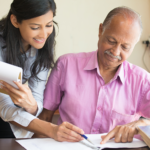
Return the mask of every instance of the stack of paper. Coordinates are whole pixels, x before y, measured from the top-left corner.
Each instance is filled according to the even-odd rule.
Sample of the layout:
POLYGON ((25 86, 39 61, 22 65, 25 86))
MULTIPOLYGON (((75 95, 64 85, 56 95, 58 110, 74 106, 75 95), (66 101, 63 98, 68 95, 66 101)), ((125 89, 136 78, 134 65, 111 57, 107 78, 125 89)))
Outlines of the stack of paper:
POLYGON ((139 126, 138 129, 139 132, 138 132, 141 136, 145 143, 150 147, 150 126, 139 126))
POLYGON ((95 149, 112 148, 135 148, 144 147, 147 145, 144 142, 137 139, 133 139, 133 142, 129 143, 115 143, 113 139, 108 141, 108 142, 102 145, 100 144, 101 140, 101 135, 103 134, 89 134, 91 135, 87 135, 90 140, 95 145, 90 144, 87 140, 84 140, 80 142, 70 143, 72 142, 58 142, 50 138, 38 139, 32 139, 22 140, 18 140, 16 141, 26 149, 29 150, 63 150, 92 150, 93 148, 95 149))
MULTIPOLYGON (((17 85, 12 81, 20 81, 22 84, 22 68, 12 65, 8 64, 9 63, 1 62, 0 60, 0 80, 2 80, 6 82, 16 88, 18 88, 17 85)), ((3 93, 8 94, 2 89, 0 89, 0 92, 3 93)))

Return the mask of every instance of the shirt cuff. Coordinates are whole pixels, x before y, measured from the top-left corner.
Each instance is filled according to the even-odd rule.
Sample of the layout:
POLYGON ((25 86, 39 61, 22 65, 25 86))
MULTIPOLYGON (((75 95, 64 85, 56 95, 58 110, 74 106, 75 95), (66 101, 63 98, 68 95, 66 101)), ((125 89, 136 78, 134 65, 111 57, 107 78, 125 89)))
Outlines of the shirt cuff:
POLYGON ((38 117, 42 111, 43 109, 43 103, 39 102, 37 102, 38 108, 38 110, 35 116, 38 117))
MULTIPOLYGON (((36 118, 36 117, 25 111, 26 110, 20 109, 22 110, 18 111, 16 115, 10 119, 6 120, 9 121, 13 121, 25 127, 27 127, 30 123, 30 122, 36 118)), ((11 124, 10 122, 10 125, 15 137, 18 138, 30 138, 32 137, 34 133, 21 128, 11 124)))
POLYGON ((9 123, 13 132, 14 136, 17 138, 31 138, 32 137, 34 133, 26 130, 22 128, 16 126, 10 123, 9 123))
MULTIPOLYGON (((30 123, 33 120, 37 118, 37 116, 41 113, 43 106, 42 108, 41 103, 37 103, 38 106, 38 110, 36 116, 33 115, 27 112, 22 108, 15 114, 17 115, 15 115, 9 119, 5 119, 5 121, 13 121, 21 125, 22 126, 27 127, 30 123)), ((30 138, 32 137, 34 133, 26 130, 20 127, 18 127, 14 125, 13 126, 10 122, 10 125, 15 137, 18 138, 30 138)))
POLYGON ((15 116, 14 116, 9 119, 6 120, 9 121, 14 121, 19 124, 25 127, 27 127, 30 123, 32 120, 36 118, 36 116, 34 116, 31 114, 27 112, 23 109, 20 109, 15 116))

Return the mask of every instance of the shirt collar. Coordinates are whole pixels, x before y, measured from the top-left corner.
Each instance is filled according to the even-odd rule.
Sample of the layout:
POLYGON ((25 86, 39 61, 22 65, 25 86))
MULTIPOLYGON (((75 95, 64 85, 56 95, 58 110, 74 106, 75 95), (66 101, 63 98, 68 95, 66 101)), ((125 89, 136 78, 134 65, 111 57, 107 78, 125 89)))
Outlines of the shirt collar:
POLYGON ((35 49, 35 48, 31 46, 31 48, 26 52, 26 56, 29 57, 34 57, 36 55, 37 51, 37 49, 35 49))
POLYGON ((118 78, 116 77, 119 77, 121 82, 122 82, 123 85, 125 81, 124 74, 124 63, 122 63, 119 67, 113 79, 114 79, 114 80, 118 78))
POLYGON ((96 68, 100 68, 98 66, 97 53, 99 51, 97 51, 93 52, 93 53, 86 65, 85 64, 84 70, 92 70, 96 68))
MULTIPOLYGON (((90 58, 86 65, 85 64, 84 70, 92 70, 96 68, 99 69, 98 65, 97 54, 98 50, 94 52, 93 53, 93 54, 90 58)), ((124 67, 123 62, 119 67, 113 79, 115 80, 116 79, 119 77, 121 82, 122 82, 123 85, 125 81, 124 76, 124 67)))

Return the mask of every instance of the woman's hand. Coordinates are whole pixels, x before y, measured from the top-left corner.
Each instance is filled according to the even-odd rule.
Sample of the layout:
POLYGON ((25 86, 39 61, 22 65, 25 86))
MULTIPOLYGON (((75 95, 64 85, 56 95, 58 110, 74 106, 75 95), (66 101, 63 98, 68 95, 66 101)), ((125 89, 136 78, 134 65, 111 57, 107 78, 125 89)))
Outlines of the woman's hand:
POLYGON ((27 86, 29 85, 23 84, 19 83, 21 82, 15 82, 14 80, 14 82, 18 87, 18 89, 17 89, 13 87, 7 83, 3 81, 0 81, 0 83, 4 86, 1 86, 1 89, 5 90, 11 98, 14 104, 15 104, 23 108, 28 112, 34 115, 37 113, 38 108, 36 100, 35 100, 29 87, 27 86))
POLYGON ((53 128, 51 135, 51 138, 56 139, 54 140, 62 142, 64 141, 73 142, 77 142, 82 140, 85 138, 81 137, 80 133, 81 134, 84 134, 84 131, 81 129, 67 122, 63 122, 62 124, 58 126, 59 125, 54 125, 53 128))

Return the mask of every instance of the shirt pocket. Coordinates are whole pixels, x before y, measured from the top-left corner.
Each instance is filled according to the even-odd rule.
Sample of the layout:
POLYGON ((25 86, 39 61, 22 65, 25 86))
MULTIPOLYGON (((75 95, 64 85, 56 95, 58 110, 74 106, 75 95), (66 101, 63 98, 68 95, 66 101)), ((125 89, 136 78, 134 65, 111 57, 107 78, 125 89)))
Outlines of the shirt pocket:
POLYGON ((110 117, 110 127, 109 131, 116 127, 118 125, 124 125, 139 119, 139 115, 135 114, 134 115, 124 114, 117 112, 113 110, 112 111, 110 117))

